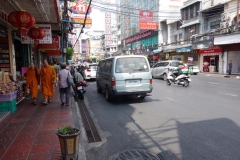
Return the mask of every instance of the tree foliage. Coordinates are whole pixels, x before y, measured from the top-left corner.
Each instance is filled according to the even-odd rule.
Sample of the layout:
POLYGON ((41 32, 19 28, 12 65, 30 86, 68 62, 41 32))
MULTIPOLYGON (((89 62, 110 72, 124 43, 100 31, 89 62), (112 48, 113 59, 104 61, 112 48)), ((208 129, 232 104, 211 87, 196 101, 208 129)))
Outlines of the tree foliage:
POLYGON ((67 50, 66 56, 66 60, 72 60, 72 57, 74 53, 74 49, 70 47, 68 47, 67 50))

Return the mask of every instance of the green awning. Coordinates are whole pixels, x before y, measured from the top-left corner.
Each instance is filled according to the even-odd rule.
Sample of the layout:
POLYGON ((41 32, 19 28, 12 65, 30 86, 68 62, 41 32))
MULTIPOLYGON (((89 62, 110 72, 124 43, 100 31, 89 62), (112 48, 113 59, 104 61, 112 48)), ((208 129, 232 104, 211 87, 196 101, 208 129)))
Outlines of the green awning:
POLYGON ((157 54, 163 51, 163 49, 161 47, 160 49, 154 50, 153 51, 154 54, 157 54))

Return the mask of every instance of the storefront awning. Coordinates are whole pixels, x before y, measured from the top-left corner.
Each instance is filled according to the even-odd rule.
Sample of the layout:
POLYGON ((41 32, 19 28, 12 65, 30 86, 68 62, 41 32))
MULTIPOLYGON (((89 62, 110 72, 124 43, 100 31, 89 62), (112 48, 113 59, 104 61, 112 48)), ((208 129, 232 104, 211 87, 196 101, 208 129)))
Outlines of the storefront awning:
POLYGON ((196 19, 198 20, 195 20, 191 22, 184 24, 181 26, 179 27, 182 28, 193 25, 199 23, 200 23, 200 19, 196 19))
POLYGON ((160 48, 156 50, 153 50, 153 53, 156 54, 157 54, 163 51, 163 50, 164 49, 160 48))
POLYGON ((233 35, 229 35, 217 37, 214 37, 214 45, 222 45, 229 44, 240 43, 240 34, 235 34, 233 35))
POLYGON ((176 51, 177 52, 191 52, 192 50, 192 46, 190 46, 188 47, 177 48, 176 51))

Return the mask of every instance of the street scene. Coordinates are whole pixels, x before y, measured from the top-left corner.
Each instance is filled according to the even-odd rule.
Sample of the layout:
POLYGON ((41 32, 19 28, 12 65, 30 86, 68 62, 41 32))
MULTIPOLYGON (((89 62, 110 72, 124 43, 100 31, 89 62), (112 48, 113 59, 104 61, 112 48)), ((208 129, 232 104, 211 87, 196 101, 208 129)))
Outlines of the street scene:
POLYGON ((240 43, 240 0, 84 0, 0 0, 0 160, 240 160, 240 155, 240 43))

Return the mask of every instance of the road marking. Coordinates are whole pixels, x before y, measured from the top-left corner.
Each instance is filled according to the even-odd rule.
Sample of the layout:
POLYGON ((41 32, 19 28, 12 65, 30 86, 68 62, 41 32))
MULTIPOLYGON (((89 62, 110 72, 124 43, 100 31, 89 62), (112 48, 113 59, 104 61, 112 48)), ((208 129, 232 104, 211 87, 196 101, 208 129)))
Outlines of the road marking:
POLYGON ((221 94, 227 95, 230 96, 237 97, 239 95, 237 95, 226 93, 218 92, 221 94))
POLYGON ((208 83, 217 85, 218 84, 220 83, 209 82, 208 83))
POLYGON ((171 101, 177 102, 179 102, 175 100, 168 97, 165 97, 163 98, 167 99, 171 101))

